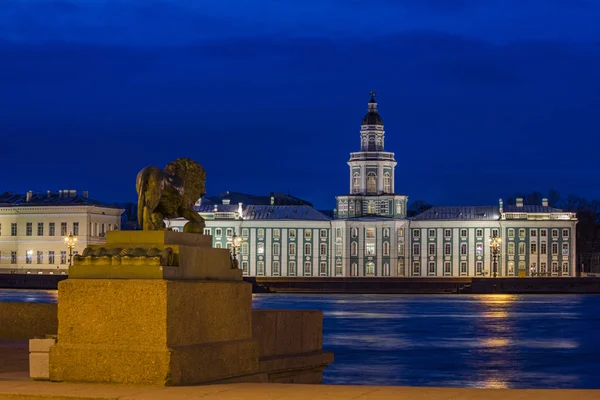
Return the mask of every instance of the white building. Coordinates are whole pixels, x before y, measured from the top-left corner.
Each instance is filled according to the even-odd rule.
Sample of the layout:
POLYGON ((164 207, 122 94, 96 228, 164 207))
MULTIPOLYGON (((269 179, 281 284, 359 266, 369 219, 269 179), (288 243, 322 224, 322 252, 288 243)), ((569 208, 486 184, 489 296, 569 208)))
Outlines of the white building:
POLYGON ((69 263, 69 251, 63 238, 71 234, 78 238, 73 250, 73 255, 82 252, 85 246, 104 243, 106 231, 119 230, 123 210, 88 198, 86 190, 81 195, 73 190, 61 190, 56 193, 51 192, 18 194, 6 193, 0 194, 0 273, 24 273, 63 274, 67 272, 69 263))
MULTIPOLYGON (((219 203, 200 199, 196 209, 206 220, 205 233, 212 235, 214 247, 231 247, 233 235, 241 236, 240 265, 246 275, 255 276, 362 276, 451 277, 492 276, 493 257, 489 244, 490 236, 501 238, 496 271, 499 276, 576 276, 575 237, 576 215, 549 206, 546 199, 537 205, 524 205, 520 198, 515 205, 503 205, 502 200, 494 206, 435 207, 411 219, 406 217, 408 196, 396 193, 394 170, 397 163, 392 152, 386 151, 384 126, 373 93, 360 128, 360 151, 351 153, 349 163, 349 194, 337 196, 333 219, 307 205, 281 205, 271 196, 271 204, 250 199, 248 203, 232 201, 226 194, 219 203)), ((178 230, 183 228, 185 220, 170 220, 167 225, 178 230)))

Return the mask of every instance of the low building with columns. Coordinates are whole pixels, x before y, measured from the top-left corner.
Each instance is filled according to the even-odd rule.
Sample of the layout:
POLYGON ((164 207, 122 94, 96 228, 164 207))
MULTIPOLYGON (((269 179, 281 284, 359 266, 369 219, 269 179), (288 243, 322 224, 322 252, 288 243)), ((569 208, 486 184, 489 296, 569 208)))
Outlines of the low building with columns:
MULTIPOLYGON (((206 219, 205 233, 212 235, 215 247, 232 248, 234 235, 241 238, 238 259, 245 275, 254 276, 333 276, 469 277, 478 276, 543 276, 576 276, 575 239, 576 215, 549 206, 546 199, 537 205, 524 205, 520 198, 515 205, 503 205, 502 200, 493 206, 434 207, 412 218, 406 216, 408 196, 396 193, 395 174, 396 160, 393 152, 385 151, 385 130, 373 92, 360 128, 360 151, 351 153, 349 162, 349 193, 336 197, 336 206, 332 217, 316 210, 309 204, 278 204, 272 195, 270 204, 254 200, 258 197, 247 196, 247 201, 232 202, 229 196, 223 196, 221 202, 202 199, 196 205, 197 212, 206 219), (498 248, 495 256, 490 247, 491 237, 496 237, 498 248)), ((176 230, 182 230, 185 220, 167 220, 167 225, 176 230)))
POLYGON ((74 255, 82 252, 89 245, 104 244, 106 232, 120 229, 121 215, 123 210, 118 207, 90 199, 86 190, 79 194, 74 190, 60 190, 56 192, 35 192, 30 191, 25 194, 15 194, 8 192, 0 194, 0 273, 66 274, 68 270, 70 252, 63 238, 71 234, 77 238, 72 250, 74 255))

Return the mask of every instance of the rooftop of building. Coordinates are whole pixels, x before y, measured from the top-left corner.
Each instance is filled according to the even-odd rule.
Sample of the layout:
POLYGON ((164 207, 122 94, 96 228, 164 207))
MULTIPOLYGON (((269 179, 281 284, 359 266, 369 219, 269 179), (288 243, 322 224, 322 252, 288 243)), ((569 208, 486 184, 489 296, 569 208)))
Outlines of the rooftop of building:
POLYGON ((36 192, 30 191, 24 194, 18 194, 10 192, 5 192, 0 194, 0 207, 18 207, 51 206, 93 206, 120 209, 117 204, 110 204, 89 198, 87 190, 79 193, 75 190, 59 190, 55 192, 49 190, 45 192, 36 192))
MULTIPOLYGON (((323 221, 330 221, 329 217, 308 205, 242 205, 242 216, 244 220, 300 220, 323 221)), ((235 213, 239 211, 239 204, 206 204, 202 204, 193 208, 200 214, 225 213, 235 213)))
POLYGON ((205 196, 200 200, 201 205, 227 204, 236 205, 242 203, 245 205, 302 205, 313 206, 313 204, 303 199, 288 194, 276 193, 273 192, 268 195, 257 195, 227 191, 227 192, 212 196, 205 196))

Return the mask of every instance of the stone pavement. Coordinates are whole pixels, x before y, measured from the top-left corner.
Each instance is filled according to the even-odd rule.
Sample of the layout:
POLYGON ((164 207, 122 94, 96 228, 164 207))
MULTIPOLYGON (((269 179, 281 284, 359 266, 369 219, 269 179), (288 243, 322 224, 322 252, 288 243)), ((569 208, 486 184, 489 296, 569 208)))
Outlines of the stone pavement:
POLYGON ((496 400, 561 400, 565 399, 590 400, 600 399, 600 390, 526 390, 504 389, 457 389, 414 387, 350 386, 332 385, 259 384, 232 384, 178 387, 159 387, 107 384, 92 384, 60 383, 33 381, 28 378, 27 341, 12 341, 0 340, 0 400, 43 399, 59 400, 64 399, 128 399, 132 400, 225 399, 256 399, 265 400, 286 399, 295 400, 306 399, 313 400, 362 399, 366 400, 379 399, 408 399, 473 400, 477 399, 496 400))

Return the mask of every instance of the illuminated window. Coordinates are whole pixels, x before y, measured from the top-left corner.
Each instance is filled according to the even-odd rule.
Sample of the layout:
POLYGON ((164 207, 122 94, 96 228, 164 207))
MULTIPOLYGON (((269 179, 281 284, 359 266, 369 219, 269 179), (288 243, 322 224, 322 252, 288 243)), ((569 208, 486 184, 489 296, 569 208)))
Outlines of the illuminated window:
POLYGON ((367 192, 372 193, 376 193, 377 189, 377 177, 375 173, 370 171, 367 175, 367 192))
POLYGON ((509 228, 507 234, 508 238, 514 238, 515 234, 514 228, 513 230, 512 227, 510 230, 509 228))
POLYGON ((27 250, 26 253, 26 264, 30 264, 32 263, 32 259, 33 251, 31 250, 27 250))
POLYGON ((483 255, 483 243, 477 243, 476 246, 476 255, 483 255))
POLYGON ((258 244, 257 242, 257 253, 260 254, 264 254, 264 244, 263 242, 259 242, 258 244))
POLYGON ((304 264, 304 275, 311 275, 312 273, 312 267, 311 262, 307 261, 304 264))
POLYGON ((569 243, 562 243, 562 254, 564 255, 568 255, 569 253, 569 243))
POLYGON ((397 231, 398 238, 403 238, 404 236, 404 229, 402 228, 398 228, 397 231))
POLYGON ((520 242, 518 246, 518 249, 519 255, 525 255, 525 244, 524 242, 520 242))
POLYGON ((360 191, 360 177, 358 172, 355 172, 353 175, 353 180, 352 187, 353 193, 359 193, 360 191))
POLYGON ((243 228, 245 229, 242 229, 241 234, 242 238, 247 239, 249 235, 249 230, 247 228, 243 228))
POLYGON ((525 238, 525 234, 526 236, 525 231, 526 233, 525 229, 519 229, 519 238, 521 239, 525 238))
MULTIPOLYGON (((264 239, 264 233, 265 233, 263 228, 259 228, 257 231, 257 238, 260 240, 264 239)), ((218 232, 217 236, 221 236, 219 231, 219 234, 218 232)))
POLYGON ((296 243, 290 243, 289 246, 289 255, 291 256, 295 256, 296 254, 296 243))
POLYGON ((530 246, 530 253, 535 255, 536 253, 537 255, 537 244, 535 243, 531 243, 530 246))
POLYGON ((290 229, 289 232, 289 236, 290 240, 294 240, 296 237, 296 230, 294 229, 290 229))
POLYGON ((265 274, 264 261, 258 261, 257 264, 257 275, 263 275, 265 274))
POLYGON ((50 264, 54 264, 55 262, 55 252, 53 251, 49 251, 48 254, 48 263, 50 264))
POLYGON ((280 229, 273 229, 273 239, 275 240, 279 240, 280 238, 280 229))
POLYGON ((249 252, 249 244, 247 242, 243 242, 241 245, 241 254, 244 256, 248 256, 249 252))
POLYGON ((305 239, 311 239, 312 235, 312 231, 309 229, 305 229, 304 231, 304 235, 305 239))
POLYGON ((279 256, 280 254, 280 243, 273 243, 273 255, 275 256, 279 256))
POLYGON ((476 274, 478 275, 482 275, 483 273, 483 263, 481 261, 477 261, 476 264, 476 274))
POLYGON ((515 244, 513 242, 509 242, 511 243, 508 243, 508 255, 514 255, 515 253, 515 244))
POLYGON ((405 250, 404 243, 400 242, 402 243, 398 243, 398 256, 404 256, 405 254, 405 250))
POLYGON ((365 254, 369 256, 370 255, 375 255, 375 243, 366 243, 365 246, 365 254))
POLYGON ((242 270, 244 275, 248 275, 249 271, 248 261, 242 261, 241 266, 242 266, 242 270))
POLYGON ((414 276, 418 276, 420 273, 420 263, 418 262, 413 262, 413 274, 414 276))
POLYGON ((375 273, 375 264, 372 262, 367 262, 365 266, 366 266, 366 275, 374 275, 375 273))
POLYGON ((367 228, 366 231, 366 238, 370 239, 374 239, 375 237, 375 228, 367 228))
POLYGON ((391 178, 389 173, 387 172, 385 172, 383 178, 383 189, 384 193, 391 193, 391 178))
POLYGON ((508 264, 508 275, 510 276, 514 276, 515 271, 514 270, 514 263, 513 261, 509 261, 508 264))
POLYGON ((525 265, 525 261, 519 261, 519 264, 518 265, 519 269, 525 269, 526 263, 525 265))
POLYGON ((375 202, 373 201, 369 201, 367 204, 367 213, 370 214, 375 214, 376 212, 375 206, 375 202))

